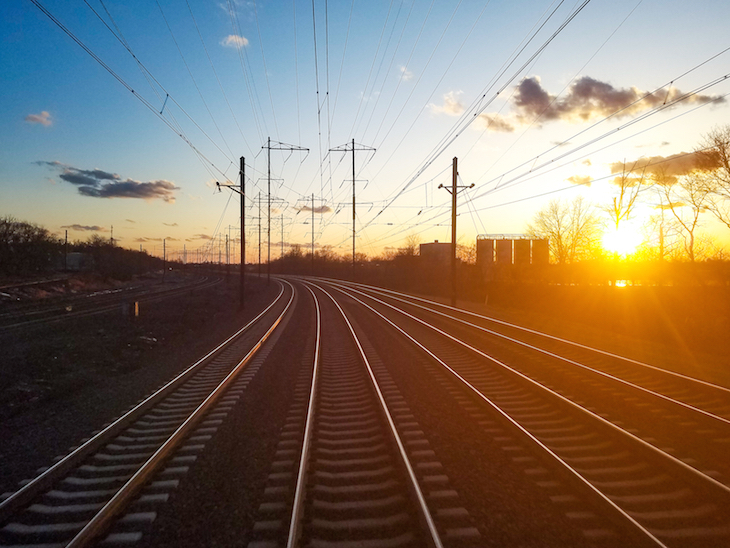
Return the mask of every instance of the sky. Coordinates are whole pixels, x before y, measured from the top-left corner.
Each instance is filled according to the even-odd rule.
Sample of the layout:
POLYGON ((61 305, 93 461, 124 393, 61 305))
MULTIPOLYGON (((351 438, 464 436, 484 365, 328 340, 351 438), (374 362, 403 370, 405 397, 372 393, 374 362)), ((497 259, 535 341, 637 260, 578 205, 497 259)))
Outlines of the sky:
MULTIPOLYGON (((730 6, 725 0, 700 0, 691 4, 672 0, 489 1, 375 0, 368 1, 172 0, 21 0, 0 6, 0 215, 36 223, 73 242, 97 234, 123 246, 161 255, 164 244, 168 254, 192 260, 222 256, 226 235, 232 241, 230 261, 237 261, 241 196, 224 185, 240 187, 239 157, 245 157, 245 219, 248 262, 258 261, 259 224, 264 258, 276 258, 292 244, 329 246, 342 255, 352 253, 353 139, 355 143, 356 249, 372 256, 403 245, 408 235, 427 241, 450 241, 451 186, 453 158, 458 158, 458 239, 468 245, 480 234, 519 234, 548 200, 583 197, 600 208, 616 193, 611 181, 622 164, 662 161, 694 150, 711 129, 730 123, 730 43, 726 30, 730 6)), ((704 228, 723 242, 730 241, 730 231, 707 220, 704 228)))

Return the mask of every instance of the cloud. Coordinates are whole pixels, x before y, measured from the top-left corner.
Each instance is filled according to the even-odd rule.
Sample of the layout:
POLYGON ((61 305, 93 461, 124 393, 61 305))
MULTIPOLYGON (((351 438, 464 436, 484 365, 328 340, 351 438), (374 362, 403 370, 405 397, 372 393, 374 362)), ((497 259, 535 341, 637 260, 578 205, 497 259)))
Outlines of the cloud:
POLYGON ((195 240, 211 240, 212 236, 205 234, 196 234, 191 237, 188 241, 195 240))
POLYGON ((481 123, 488 129, 493 131, 508 132, 513 132, 516 128, 515 122, 510 120, 509 118, 497 113, 492 114, 484 114, 478 117, 481 123))
POLYGON ((101 198, 138 198, 149 200, 158 198, 170 203, 174 203, 175 199, 173 192, 179 188, 169 181, 163 180, 148 182, 140 182, 129 179, 125 181, 119 182, 105 183, 97 187, 85 186, 79 187, 79 193, 86 196, 101 198))
POLYGON ((34 164, 47 167, 60 172, 59 178, 78 187, 79 194, 86 196, 100 198, 137 198, 146 200, 159 199, 169 203, 174 203, 175 199, 174 192, 180 188, 168 180, 159 180, 148 182, 136 181, 128 178, 124 180, 117 174, 98 169, 86 170, 73 167, 57 162, 38 161, 34 164))
POLYGON ((297 212, 305 212, 324 213, 328 213, 332 211, 332 208, 326 205, 317 206, 313 208, 307 205, 297 208, 297 212))
POLYGON ((132 224, 136 224, 136 221, 135 221, 131 219, 125 219, 125 221, 132 224))
POLYGON ((428 104, 432 113, 443 113, 452 116, 459 116, 464 113, 465 108, 459 99, 463 92, 461 91, 451 91, 443 96, 443 105, 428 104))
POLYGON ((69 229, 77 231, 105 232, 106 232, 106 229, 97 225, 89 226, 87 225, 74 224, 70 225, 64 225, 59 228, 65 229, 69 229))
POLYGON ((52 125, 52 121, 50 113, 47 111, 43 111, 39 114, 30 114, 25 117, 25 121, 29 123, 35 123, 40 124, 47 127, 52 125))
POLYGON ((402 66, 399 68, 401 75, 402 82, 403 81, 411 81, 413 78, 413 73, 406 68, 408 67, 402 66))
POLYGON ((643 157, 631 163, 627 162, 615 162, 610 164, 611 174, 625 173, 644 174, 648 176, 660 176, 665 184, 672 184, 676 182, 677 178, 688 174, 696 170, 705 171, 715 169, 721 166, 719 159, 716 155, 700 152, 682 152, 668 156, 661 156, 643 157))
POLYGON ((567 181, 574 184, 579 185, 591 186, 592 178, 587 175, 580 176, 582 175, 575 175, 568 178, 567 181))
POLYGON ((165 226, 172 227, 177 227, 178 225, 178 223, 163 223, 165 222, 161 223, 165 226))
MULTIPOLYGON (((479 118, 489 130, 506 132, 513 131, 516 127, 532 124, 536 121, 541 124, 556 121, 575 123, 587 122, 614 114, 617 119, 631 118, 655 108, 675 102, 684 104, 725 103, 723 96, 702 95, 698 94, 683 98, 685 93, 672 85, 652 93, 646 92, 634 86, 627 88, 617 88, 610 84, 585 75, 574 81, 565 94, 559 97, 552 94, 543 87, 539 75, 523 79, 515 88, 510 100, 512 112, 506 116, 496 113, 481 114, 479 118)), ((440 111, 448 113, 446 100, 440 111)))
POLYGON ((229 47, 233 48, 240 49, 248 45, 249 42, 247 38, 237 35, 229 35, 221 41, 220 44, 225 47, 229 47))

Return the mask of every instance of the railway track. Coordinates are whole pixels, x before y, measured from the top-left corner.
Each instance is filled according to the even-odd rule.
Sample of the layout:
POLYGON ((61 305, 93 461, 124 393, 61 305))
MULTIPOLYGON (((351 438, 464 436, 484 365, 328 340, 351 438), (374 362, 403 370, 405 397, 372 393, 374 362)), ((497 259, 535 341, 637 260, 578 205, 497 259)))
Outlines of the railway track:
POLYGON ((178 376, 128 411, 38 476, 0 502, 0 543, 4 546, 87 546, 102 540, 127 543, 141 538, 140 529, 154 519, 154 507, 167 499, 169 495, 227 413, 232 408, 261 361, 257 354, 264 354, 282 331, 276 328, 285 323, 294 299, 294 291, 290 284, 282 285, 278 297, 253 320, 178 376))
MULTIPOLYGON (((473 408, 475 421, 497 416, 519 443, 518 452, 537 454, 542 466, 531 470, 538 476, 555 474, 571 484, 571 492, 559 491, 550 496, 566 501, 566 513, 584 524, 586 538, 614 545, 618 538, 629 537, 638 546, 730 546, 730 493, 727 448, 730 443, 729 391, 725 388, 602 351, 431 302, 373 288, 329 283, 369 310, 428 356, 429 370, 449 373, 441 379, 445 391, 456 385, 481 403, 473 408), (594 508, 589 511, 575 507, 576 494, 594 508), (601 516, 606 516, 611 525, 589 525, 601 516)), ((549 478, 537 482, 549 486, 549 478)))
MULTIPOLYGON (((730 546, 730 464, 725 456, 730 442, 730 390, 720 386, 602 350, 426 300, 356 284, 314 279, 284 282, 278 299, 262 316, 171 383, 0 504, 0 546, 82 546, 101 541, 113 544, 139 542, 157 513, 176 512, 162 503, 202 452, 218 452, 225 463, 231 446, 210 439, 260 366, 286 380, 286 393, 260 394, 264 406, 237 410, 239 421, 256 422, 265 439, 246 438, 247 447, 266 446, 266 451, 247 450, 249 455, 267 455, 252 483, 237 483, 251 501, 246 526, 231 516, 229 542, 254 548, 307 546, 320 547, 443 546, 447 548, 526 545, 607 548, 615 546, 685 548, 730 546), (275 423, 265 411, 267 399, 283 402, 275 423), (266 359, 274 344, 283 344, 274 361, 266 359), (298 326, 295 333, 274 328, 288 323, 298 326)), ((188 531, 205 537, 206 520, 194 517, 188 531)), ((240 423, 227 431, 234 436, 240 433, 240 423)), ((210 493, 215 508, 222 493, 210 493)), ((216 466, 214 474, 231 473, 216 466)))
POLYGON ((302 369, 287 424, 283 430, 258 516, 249 548, 269 546, 374 546, 445 546, 441 536, 459 540, 462 547, 480 536, 475 528, 463 528, 465 509, 451 507, 451 496, 439 498, 443 494, 451 495, 445 477, 432 471, 441 465, 433 460, 433 453, 384 367, 373 364, 345 312, 326 290, 309 288, 316 305, 317 339, 308 352, 309 364, 302 369))
POLYGON ((6 311, 0 313, 0 331, 18 329, 39 325, 66 321, 73 319, 119 311, 122 304, 135 302, 142 303, 149 303, 164 299, 171 298, 183 295, 193 290, 205 289, 213 286, 221 282, 221 278, 214 278, 202 277, 188 283, 171 287, 165 287, 160 285, 135 287, 123 289, 102 291, 89 294, 55 299, 49 304, 40 304, 34 303, 8 307, 6 311))

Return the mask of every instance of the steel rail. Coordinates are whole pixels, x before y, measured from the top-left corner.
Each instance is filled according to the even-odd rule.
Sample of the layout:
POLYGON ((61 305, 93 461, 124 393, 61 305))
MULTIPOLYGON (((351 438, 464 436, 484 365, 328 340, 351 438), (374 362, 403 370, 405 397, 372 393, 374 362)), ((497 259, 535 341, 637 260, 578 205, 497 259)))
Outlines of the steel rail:
MULTIPOLYGON (((498 332, 437 310, 434 310, 422 305, 410 302, 404 299, 387 295, 387 297, 460 323, 483 332, 503 339, 558 360, 565 362, 613 381, 645 393, 669 403, 679 406, 685 409, 702 415, 708 418, 730 425, 730 419, 726 418, 653 390, 641 386, 606 372, 594 368, 574 360, 498 332)), ((348 287, 344 285, 332 283, 331 285, 342 287, 348 287)), ((376 290, 372 292, 386 296, 376 290)), ((364 291, 359 294, 368 295, 364 291)))
MULTIPOLYGON (((414 337, 374 308, 360 299, 338 287, 338 290, 371 311, 399 332, 449 372, 465 386, 523 434, 569 473, 623 519, 627 521, 640 533, 660 548, 669 548, 665 544, 646 528, 598 489, 594 485, 556 453, 548 447, 466 379, 414 337)), ((492 361, 509 369, 509 367, 477 350, 472 349, 492 361)), ((595 415, 589 411, 577 406, 582 410, 605 422, 602 418, 595 415)), ((538 386, 562 398, 560 395, 538 384, 538 386)), ((448 337, 448 334, 437 329, 432 328, 448 337)), ((640 442, 647 444, 642 439, 636 438, 640 442)), ((525 376, 516 371, 519 376, 525 376)), ((525 379, 535 383, 530 378, 525 379)), ((411 318, 418 321, 416 317, 411 318)))
MULTIPOLYGON (((484 358, 507 370, 542 390, 548 393, 626 437, 630 438, 655 454, 667 459, 687 472, 721 490, 726 494, 730 494, 730 487, 644 440, 636 435, 627 431, 606 419, 542 384, 523 373, 479 349, 436 327, 390 304, 356 290, 350 289, 396 311, 405 316, 423 325, 484 358)), ((348 295, 370 309, 396 327, 394 323, 365 303, 353 296, 348 295)), ((443 361, 438 361, 444 365, 461 380, 468 382, 443 361)), ((416 341, 407 335, 411 340, 416 341)), ((401 331, 405 336, 405 331, 401 331)), ((429 350, 430 355, 434 356, 429 350)))
MULTIPOLYGON (((138 294, 137 296, 125 294, 123 299, 116 299, 120 295, 114 295, 116 303, 93 306, 89 309, 63 313, 61 315, 38 318, 5 325, 0 325, 0 331, 7 330, 42 324, 47 324, 60 322, 74 318, 80 318, 93 316, 110 312, 117 310, 119 305, 133 297, 140 302, 152 302, 176 296, 181 293, 184 293, 192 289, 204 289, 219 284, 221 279, 217 279, 184 287, 164 290, 165 291, 155 292, 149 294, 145 293, 138 294)), ((60 312, 59 308, 54 308, 36 312, 36 314, 47 314, 60 312)))
MULTIPOLYGON (((447 309, 512 328, 582 349, 600 354, 629 363, 653 370, 688 381, 693 382, 730 394, 730 388, 676 372, 668 370, 631 358, 563 338, 519 325, 441 303, 432 300, 369 285, 324 278, 329 283, 340 283, 347 286, 357 286, 393 298, 392 295, 397 295, 447 309)), ((396 299, 416 306, 418 305, 402 299, 396 299)), ((436 311, 426 308, 428 310, 436 311)))
POLYGON ((163 386, 92 437, 0 503, 0 522, 6 521, 10 515, 29 502, 74 467, 79 461, 95 451, 110 439, 118 434, 131 422, 143 414, 160 400, 166 396, 196 372, 202 366, 206 364, 254 325, 278 303, 284 294, 284 286, 282 285, 279 293, 270 305, 243 327, 163 386))
POLYGON ((91 545, 101 534, 107 530, 122 510, 127 507, 132 500, 141 490, 175 449, 182 443, 189 432, 201 421, 205 414, 225 392, 260 349, 279 325, 289 310, 296 294, 293 286, 287 282, 283 282, 291 286, 292 293, 284 309, 268 330, 247 354, 226 376, 219 384, 162 445, 132 476, 83 528, 66 546, 66 548, 81 548, 91 545))
POLYGON ((309 286, 305 286, 312 296, 315 304, 316 322, 315 348, 314 355, 314 364, 304 432, 304 436, 298 472, 287 543, 287 548, 293 548, 297 545, 301 532, 301 520, 304 505, 306 485, 306 474, 308 467, 313 430, 315 399, 319 377, 319 369, 321 357, 320 353, 321 345, 321 311, 319 301, 314 292, 309 286))
POLYGON ((337 308, 345 321, 362 358, 385 417, 390 427, 390 431, 397 446, 402 461, 410 480, 409 486, 417 501, 421 517, 425 523, 429 533, 429 540, 431 545, 436 548, 444 548, 431 514, 413 468, 406 452, 404 444, 398 432, 368 359, 357 335, 348 317, 338 302, 327 290, 316 283, 311 283, 330 298, 337 308))

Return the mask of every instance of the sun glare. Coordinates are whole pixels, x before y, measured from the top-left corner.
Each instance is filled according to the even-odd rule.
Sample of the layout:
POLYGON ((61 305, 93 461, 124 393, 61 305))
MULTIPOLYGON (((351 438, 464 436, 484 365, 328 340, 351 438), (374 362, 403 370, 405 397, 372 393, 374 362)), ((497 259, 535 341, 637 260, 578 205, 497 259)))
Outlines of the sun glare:
POLYGON ((611 229, 605 232, 602 239, 602 247, 608 252, 624 256, 633 254, 641 243, 642 239, 641 233, 636 229, 628 224, 624 224, 617 229, 611 229))

